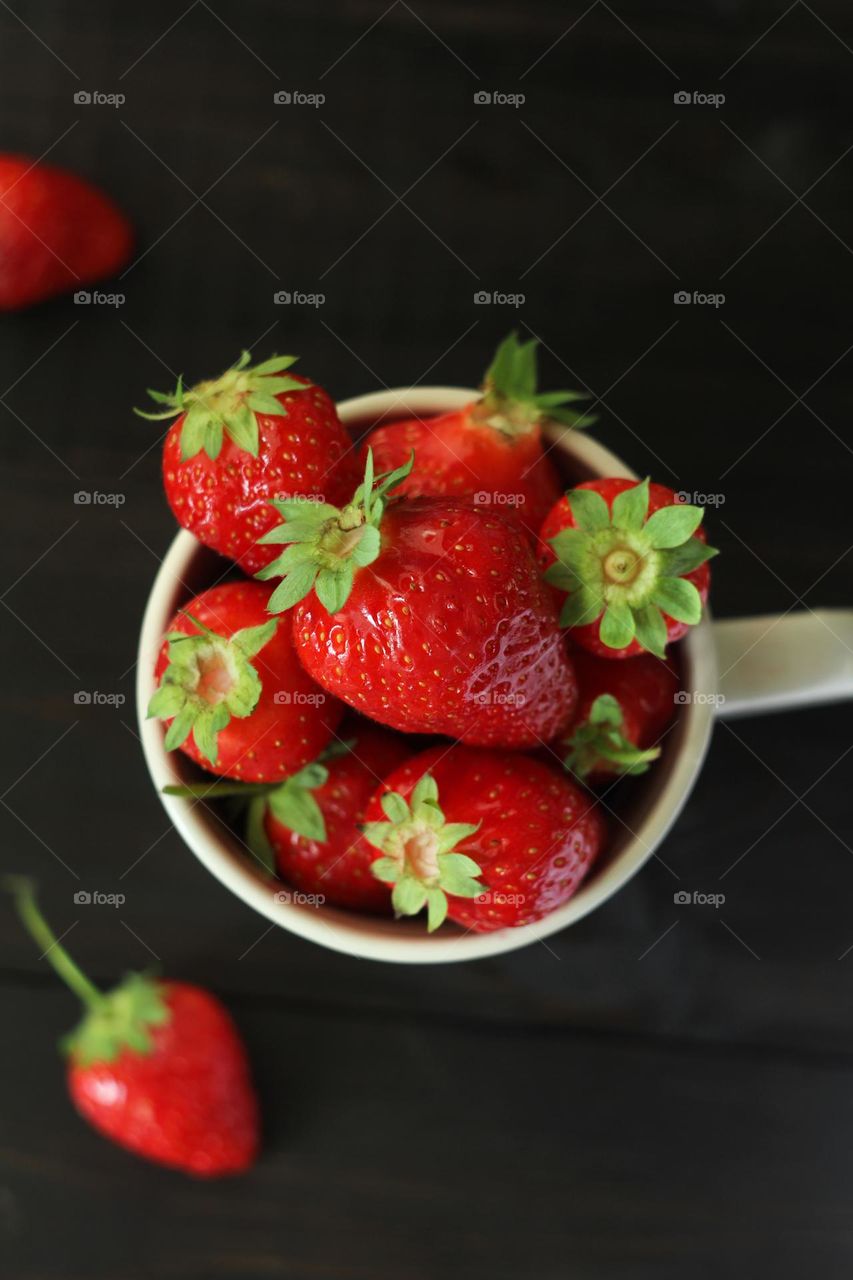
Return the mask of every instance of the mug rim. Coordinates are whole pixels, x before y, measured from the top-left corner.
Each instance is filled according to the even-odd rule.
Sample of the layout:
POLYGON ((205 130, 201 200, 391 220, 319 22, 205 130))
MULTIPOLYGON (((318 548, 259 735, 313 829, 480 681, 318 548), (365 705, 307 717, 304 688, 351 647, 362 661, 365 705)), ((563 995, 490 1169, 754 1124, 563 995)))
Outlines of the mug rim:
MULTIPOLYGON (((625 849, 581 886, 567 903, 533 924, 483 933, 442 930, 430 936, 419 921, 407 925, 387 918, 364 915, 329 906, 282 900, 287 887, 250 863, 237 838, 203 802, 163 794, 162 787, 181 781, 173 756, 164 749, 164 730, 159 720, 145 718, 155 688, 154 667, 163 637, 180 599, 192 594, 185 581, 194 558, 206 551, 190 532, 181 529, 173 540, 152 584, 143 617, 137 659, 136 699, 140 739, 150 776, 166 813, 191 851, 232 893, 275 924, 332 950, 366 959, 415 964, 458 962, 506 953, 542 940, 581 920, 621 889, 656 851, 678 817, 695 783, 709 744, 714 719, 713 696, 717 690, 717 665, 709 614, 678 643, 689 664, 693 689, 705 697, 694 698, 682 708, 679 743, 657 794, 625 849)), ((372 425, 393 415, 430 416, 461 407, 479 394, 473 389, 436 386, 388 389, 344 400, 336 407, 344 424, 368 419, 372 425)), ((585 433, 555 427, 549 434, 555 448, 567 438, 573 456, 595 474, 639 478, 616 455, 585 433)))

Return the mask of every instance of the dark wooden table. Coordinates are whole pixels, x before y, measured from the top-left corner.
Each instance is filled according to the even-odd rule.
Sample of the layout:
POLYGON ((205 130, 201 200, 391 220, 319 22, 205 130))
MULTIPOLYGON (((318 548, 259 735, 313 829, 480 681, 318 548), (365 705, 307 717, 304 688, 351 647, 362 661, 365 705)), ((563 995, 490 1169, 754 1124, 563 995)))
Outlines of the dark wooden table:
POLYGON ((1 928, 0 1219, 4 1275, 23 1280, 290 1276, 302 1280, 562 1277, 848 1276, 853 1262, 853 847, 849 710, 829 707, 719 727, 704 775, 662 853, 680 880, 654 861, 611 903, 545 946, 474 965, 411 969, 351 960, 274 930, 216 884, 170 830, 139 755, 132 702, 134 650, 145 597, 174 527, 158 488, 157 431, 130 415, 145 388, 218 372, 247 344, 260 355, 293 349, 338 398, 392 384, 475 381, 496 341, 514 324, 541 337, 547 383, 589 386, 601 400, 598 434, 634 466, 678 487, 724 497, 710 523, 720 548, 714 601, 719 615, 850 603, 853 20, 843 0, 620 4, 267 0, 11 3, 0 6, 2 145, 73 167, 109 188, 134 217, 141 244, 118 307, 60 302, 0 322, 3 727, 1 867, 35 873, 56 927, 97 980, 152 963, 221 992, 247 1035, 263 1092, 267 1145, 258 1169, 241 1181, 201 1186, 133 1160, 89 1133, 67 1104, 54 1043, 76 1012, 9 913, 1 928), (677 887, 725 893, 724 907, 676 907, 677 887), (121 909, 75 904, 79 888, 126 894, 121 909), (524 295, 523 306, 474 304, 475 291, 524 295), (673 303, 680 290, 726 295, 721 306, 673 303), (275 305, 276 291, 325 295, 323 305, 275 305), (74 103, 78 92, 125 94, 120 107, 74 103), (124 696, 124 705, 76 703, 79 690, 124 696), (121 494, 122 504, 74 504, 76 492, 121 494), (476 92, 525 95, 524 104, 475 102, 476 92), (276 105, 276 91, 327 99, 276 105))

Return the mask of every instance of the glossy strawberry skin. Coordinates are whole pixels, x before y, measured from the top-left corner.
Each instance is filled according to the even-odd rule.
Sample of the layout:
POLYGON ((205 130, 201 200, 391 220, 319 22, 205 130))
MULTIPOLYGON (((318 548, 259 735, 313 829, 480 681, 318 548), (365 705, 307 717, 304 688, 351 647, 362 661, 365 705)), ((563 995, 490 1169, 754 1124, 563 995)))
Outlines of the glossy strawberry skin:
POLYGON ((555 607, 525 539, 516 526, 464 503, 433 499, 413 499, 390 505, 382 521, 380 558, 355 574, 352 590, 343 608, 331 617, 313 593, 294 609, 294 641, 303 665, 318 683, 362 713, 401 731, 441 734, 479 745, 532 746, 556 736, 572 719, 576 700, 575 677, 557 626, 555 607))
MULTIPOLYGON (((565 494, 549 513, 541 528, 538 549, 539 562, 543 572, 555 562, 557 558, 549 541, 564 529, 577 527, 568 500, 565 494)), ((641 655, 644 651, 636 639, 623 649, 612 649, 602 643, 599 633, 600 619, 591 624, 571 628, 571 638, 573 643, 596 655, 610 659, 622 659, 641 655)), ((604 478, 581 483, 577 488, 596 490, 610 506, 617 495, 636 485, 636 480, 621 478, 604 478)), ((649 490, 649 515, 663 507, 672 505, 678 501, 675 492, 665 486, 651 482, 649 490)), ((684 577, 695 585, 704 604, 707 600, 710 583, 710 565, 706 562, 684 577)), ((687 623, 678 622, 665 614, 667 645, 683 638, 690 628, 687 623)), ((695 535, 700 540, 707 541, 704 529, 700 526, 695 535)), ((566 594, 555 590, 555 597, 561 606, 566 594)))
POLYGON ((182 414, 167 432, 163 456, 163 476, 166 495, 177 521, 206 545, 236 562, 251 576, 278 556, 280 548, 256 545, 257 539, 281 520, 270 504, 272 500, 307 494, 339 506, 347 502, 361 479, 349 435, 338 417, 333 401, 323 389, 289 371, 288 375, 308 389, 283 392, 276 396, 287 416, 257 415, 259 446, 257 458, 235 444, 226 433, 217 459, 213 460, 202 450, 183 463, 181 459, 182 414))
MULTIPOLYGON (((664 662, 650 654, 642 654, 621 662, 614 662, 577 649, 573 655, 580 693, 576 718, 570 732, 587 722, 593 702, 601 695, 609 694, 619 702, 623 717, 621 730, 627 740, 643 750, 659 745, 666 731, 675 718, 677 707, 676 698, 681 684, 677 669, 671 657, 664 662)), ((610 782, 620 772, 618 767, 602 758, 585 778, 588 785, 597 786, 610 782)))
POLYGON ((128 262, 132 250, 133 234, 129 221, 105 194, 74 174, 16 155, 0 154, 0 310, 19 310, 64 292, 75 290, 116 273, 128 262))
POLYGON ((303 893, 321 895, 328 904, 364 912, 389 914, 390 910, 390 889, 372 875, 370 868, 377 852, 364 838, 360 830, 367 804, 384 777, 410 754, 404 739, 378 726, 360 722, 357 728, 344 724, 339 734, 345 741, 354 740, 351 752, 327 761, 328 781, 312 792, 324 817, 327 835, 325 843, 297 834, 280 823, 268 808, 265 821, 267 836, 274 850, 279 874, 289 885, 303 893))
POLYGON ((462 409, 427 419, 410 419, 375 427, 362 448, 362 461, 368 445, 373 449, 377 475, 404 465, 414 448, 415 467, 396 492, 412 497, 467 497, 487 510, 517 521, 533 543, 544 519, 564 488, 550 458, 543 453, 540 425, 532 423, 525 433, 511 438, 471 414, 477 401, 462 409))
POLYGON ((466 928, 482 932, 534 923, 570 900, 603 847, 607 828, 593 798, 570 778, 531 756, 444 745, 419 754, 388 776, 367 807, 367 821, 383 820, 381 798, 388 791, 398 792, 407 801, 419 779, 429 771, 438 785, 438 802, 449 823, 481 823, 478 831, 458 846, 480 865, 484 894, 475 900, 448 895, 448 917, 466 928))
MULTIPOLYGON (((294 649, 289 618, 281 617, 274 636, 252 660, 263 686, 255 711, 243 718, 234 718, 219 734, 215 773, 247 782, 277 782, 316 758, 327 745, 345 710, 341 703, 320 689, 300 665, 294 649), (282 701, 282 695, 289 695, 289 701, 282 701)), ((272 589, 259 583, 241 581, 222 584, 206 591, 188 603, 174 618, 168 631, 192 635, 200 633, 186 614, 191 614, 211 630, 227 638, 243 628, 259 626, 271 620, 266 608, 272 589)), ((208 772, 212 765, 199 751, 191 734, 180 749, 208 772)), ((168 664, 168 644, 164 640, 154 672, 158 683, 168 664)))
POLYGON ((255 1160, 259 1145, 259 1112, 245 1049, 227 1011, 213 996, 194 985, 167 981, 162 987, 171 1016, 166 1024, 148 1029, 154 1046, 148 1055, 125 1047, 113 1061, 82 1065, 71 1056, 67 1076, 70 1095, 79 1113, 106 1137, 140 1156, 203 1178, 244 1172, 255 1160))

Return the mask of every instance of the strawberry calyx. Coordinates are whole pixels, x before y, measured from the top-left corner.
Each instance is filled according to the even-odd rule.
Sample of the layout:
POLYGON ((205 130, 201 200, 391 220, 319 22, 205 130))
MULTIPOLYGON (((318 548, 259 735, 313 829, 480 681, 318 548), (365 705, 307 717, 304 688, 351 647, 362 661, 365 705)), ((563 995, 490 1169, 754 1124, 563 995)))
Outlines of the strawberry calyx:
POLYGON ((297 834, 314 841, 326 842, 327 833, 323 814, 313 792, 328 782, 329 772, 321 760, 331 758, 333 753, 327 750, 321 757, 280 782, 264 783, 215 782, 184 785, 168 785, 163 788, 163 794, 199 800, 226 798, 235 800, 245 815, 245 834, 247 847, 268 872, 275 873, 275 856, 265 831, 264 820, 268 809, 278 822, 297 834))
POLYGON ((153 1050, 152 1029, 167 1024, 171 1015, 165 996, 164 984, 151 976, 137 973, 129 974, 121 984, 108 992, 101 992, 79 968, 54 934, 38 907, 34 883, 25 876, 7 876, 2 884, 12 896, 22 922, 56 972, 84 1004, 85 1014, 78 1027, 60 1041, 63 1052, 72 1056, 76 1065, 84 1067, 96 1062, 113 1062, 125 1048, 146 1055, 153 1050))
POLYGON ((560 618, 561 627, 572 628, 599 622, 601 643, 616 650, 625 649, 635 639, 642 648, 662 659, 667 644, 665 614, 690 626, 700 622, 703 602, 695 585, 684 577, 718 552, 694 536, 704 516, 703 508, 675 501, 649 515, 649 478, 615 496, 610 509, 604 498, 593 489, 578 488, 566 494, 575 523, 549 540, 558 559, 545 573, 546 581, 568 593, 560 618))
POLYGON ((661 747, 654 747, 643 750, 624 735, 623 728, 624 718, 620 702, 612 694, 601 694, 592 703, 587 719, 577 727, 567 741, 568 751, 563 762, 567 769, 582 780, 598 769, 602 761, 611 767, 608 771, 617 774, 637 775, 646 772, 652 762, 660 756, 661 747))
POLYGON ((552 420, 574 428, 590 426, 596 419, 596 415, 579 413, 567 406, 590 397, 587 393, 572 391, 539 393, 537 389, 537 339, 521 342, 514 330, 499 346, 484 378, 481 397, 470 411, 473 420, 487 424, 510 439, 527 434, 544 420, 552 420))
POLYGON ((428 916, 428 931, 432 932, 442 924, 448 912, 447 893, 472 899, 484 891, 484 885, 474 877, 481 875, 481 868, 471 857, 457 850, 457 845, 476 833, 480 824, 448 823, 438 803, 438 787, 432 775, 427 773, 417 783, 408 802, 398 793, 388 792, 381 798, 381 805, 388 822, 367 822, 362 828, 365 838, 384 855, 372 863, 371 872, 381 881, 392 884, 392 904, 397 917, 416 915, 426 904, 428 916))
POLYGON ((186 462, 203 450, 212 461, 219 456, 225 434, 238 447, 257 458, 259 450, 258 414, 287 417, 287 410, 276 397, 283 392, 307 390, 311 384, 281 374, 297 361, 297 356, 276 356, 255 366, 250 366, 251 354, 244 350, 237 362, 218 378, 203 381, 186 389, 180 376, 174 393, 163 393, 148 389, 147 394, 165 409, 155 413, 134 409, 136 415, 151 421, 164 420, 184 414, 180 435, 181 461, 186 462))
POLYGON ((288 544, 281 555, 255 575, 259 579, 282 578, 266 606, 270 613, 279 613, 292 607, 314 590, 322 605, 332 614, 340 610, 348 598, 356 571, 372 563, 379 556, 382 544, 380 527, 388 493, 410 474, 414 461, 414 451, 405 465, 375 478, 372 449, 368 449, 364 479, 356 490, 350 503, 341 508, 305 497, 271 503, 285 521, 258 539, 259 544, 288 544))
POLYGON ((276 620, 237 631, 228 639, 216 633, 191 615, 185 613, 201 634, 170 633, 167 637, 169 664, 162 675, 160 686, 150 700, 147 716, 172 719, 165 738, 166 750, 178 749, 192 732, 198 750, 214 767, 216 762, 218 733, 230 723, 232 717, 243 718, 251 714, 258 702, 262 688, 261 678, 251 661, 274 636, 277 626, 276 620))

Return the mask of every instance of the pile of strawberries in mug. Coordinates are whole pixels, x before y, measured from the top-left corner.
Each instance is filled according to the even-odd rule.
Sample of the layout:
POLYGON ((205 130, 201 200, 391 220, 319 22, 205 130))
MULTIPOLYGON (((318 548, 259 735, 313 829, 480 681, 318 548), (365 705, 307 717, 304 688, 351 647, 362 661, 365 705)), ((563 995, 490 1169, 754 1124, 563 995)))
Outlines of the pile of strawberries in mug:
POLYGON ((221 377, 165 395, 153 392, 158 418, 176 418, 165 438, 163 472, 167 498, 179 523, 237 567, 178 611, 162 644, 149 714, 166 722, 165 743, 217 777, 169 791, 235 803, 247 848, 291 889, 350 910, 414 917, 424 909, 430 931, 448 918, 469 929, 485 931, 533 923, 568 900, 606 848, 607 828, 598 796, 621 775, 642 773, 653 764, 677 709, 678 673, 669 647, 699 621, 709 590, 709 557, 700 510, 660 484, 608 477, 586 481, 564 494, 542 429, 550 421, 581 428, 593 420, 574 407, 581 393, 537 391, 535 344, 510 336, 500 345, 477 400, 443 416, 382 423, 355 447, 325 390, 291 371, 295 357, 277 357, 253 366, 247 353, 221 377))

